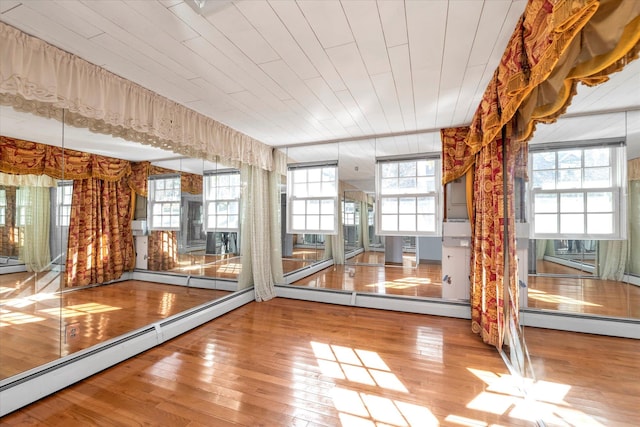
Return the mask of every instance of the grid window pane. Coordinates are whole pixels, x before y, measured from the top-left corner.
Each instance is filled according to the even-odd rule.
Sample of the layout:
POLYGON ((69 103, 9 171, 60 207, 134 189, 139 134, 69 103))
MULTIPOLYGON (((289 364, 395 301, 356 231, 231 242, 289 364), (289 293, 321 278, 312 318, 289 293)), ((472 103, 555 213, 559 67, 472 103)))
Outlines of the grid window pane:
POLYGON ((399 216, 399 225, 398 230, 404 232, 416 232, 416 214, 408 215, 404 214, 399 216))
POLYGON ((206 231, 224 231, 233 232, 238 231, 239 225, 241 182, 240 174, 236 171, 219 171, 221 172, 205 173, 205 186, 207 190, 205 193, 205 203, 206 231))
POLYGON ((532 168, 534 171, 539 170, 551 169, 555 169, 556 165, 556 157, 555 152, 542 152, 538 153, 532 153, 532 168))
POLYGON ((384 214, 390 214, 397 213, 398 211, 398 199, 396 198, 383 198, 381 201, 381 213, 384 214))
POLYGON ((381 229, 384 231, 398 231, 398 216, 396 215, 391 215, 383 214, 381 217, 381 229))
POLYGON ((337 166, 311 166, 307 167, 290 168, 288 175, 288 200, 287 205, 288 215, 290 219, 287 223, 288 231, 293 233, 304 232, 314 232, 323 231, 329 234, 335 232, 335 224, 337 194, 337 166))
POLYGON ((584 234, 585 230, 584 224, 585 218, 584 214, 560 214, 560 233, 567 234, 584 234))
POLYGON ((573 149, 569 150, 558 151, 557 155, 558 157, 558 169, 575 168, 582 168, 582 149, 573 149))
POLYGON ((593 167, 604 166, 608 166, 611 164, 610 159, 610 150, 607 148, 595 148, 591 149, 584 149, 584 165, 586 168, 593 167))
POLYGON ((547 234, 548 233, 558 233, 558 214, 535 214, 535 233, 547 234))
POLYGON ((557 181, 557 189, 567 189, 582 188, 582 169, 567 169, 565 170, 558 170, 557 173, 558 180, 557 181))
POLYGON ((535 213, 553 213, 558 211, 558 194, 553 194, 542 193, 540 194, 535 194, 534 199, 535 213))
POLYGON ((613 212, 613 194, 610 192, 591 192, 587 194, 587 212, 613 212))
POLYGON ((584 187, 589 188, 605 188, 611 186, 611 167, 595 167, 593 168, 589 168, 584 170, 584 187))
POLYGON ((534 171, 532 175, 532 184, 533 188, 538 188, 543 190, 556 189, 556 170, 546 170, 544 171, 534 171))
POLYGON ((587 214, 587 233, 592 234, 611 234, 614 232, 613 221, 613 214, 609 213, 607 214, 601 213, 596 214, 587 214))
POLYGON ((565 193, 560 195, 560 208, 561 212, 584 212, 584 197, 583 193, 565 193))

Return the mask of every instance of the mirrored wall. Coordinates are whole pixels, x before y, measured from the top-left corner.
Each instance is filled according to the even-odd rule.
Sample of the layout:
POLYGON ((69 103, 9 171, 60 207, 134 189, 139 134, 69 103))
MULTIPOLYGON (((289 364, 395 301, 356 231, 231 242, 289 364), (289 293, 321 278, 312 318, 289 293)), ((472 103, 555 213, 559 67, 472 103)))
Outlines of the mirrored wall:
POLYGON ((230 294, 236 287, 241 265, 239 239, 240 180, 238 171, 224 164, 184 158, 173 153, 70 127, 55 119, 45 119, 2 107, 2 118, 23 121, 17 132, 2 136, 3 161, 8 170, 0 174, 0 358, 0 380, 4 380, 192 308, 230 294))

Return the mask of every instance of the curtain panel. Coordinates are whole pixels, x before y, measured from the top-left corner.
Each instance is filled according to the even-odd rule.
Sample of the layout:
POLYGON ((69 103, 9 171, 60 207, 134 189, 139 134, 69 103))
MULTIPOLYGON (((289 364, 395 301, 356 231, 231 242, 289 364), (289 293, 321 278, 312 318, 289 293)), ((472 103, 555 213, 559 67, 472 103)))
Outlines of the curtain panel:
POLYGON ((212 160, 219 158, 230 164, 246 163, 268 170, 273 170, 273 160, 270 147, 263 143, 116 75, 4 23, 0 22, 0 50, 3 59, 0 63, 0 103, 11 106, 18 110, 61 120, 63 109, 65 123, 75 126, 172 151, 190 157, 212 160))
POLYGON ((153 231, 149 233, 148 244, 148 269, 154 271, 166 271, 175 268, 178 264, 177 231, 153 231))
POLYGON ((131 190, 125 178, 115 182, 91 178, 74 181, 69 231, 68 251, 66 263, 65 282, 66 287, 85 286, 91 284, 108 282, 119 278, 125 270, 132 270, 135 262, 133 239, 131 228, 131 190))
POLYGON ((120 181, 123 177, 131 175, 131 166, 129 161, 102 156, 28 141, 0 136, 0 172, 21 175, 45 175, 57 179, 75 180, 93 178, 113 182, 120 181))
POLYGON ((0 186, 0 188, 5 190, 6 205, 5 216, 5 225, 0 228, 0 256, 7 257, 17 257, 19 254, 19 246, 22 239, 22 232, 20 228, 16 226, 16 186, 0 186))

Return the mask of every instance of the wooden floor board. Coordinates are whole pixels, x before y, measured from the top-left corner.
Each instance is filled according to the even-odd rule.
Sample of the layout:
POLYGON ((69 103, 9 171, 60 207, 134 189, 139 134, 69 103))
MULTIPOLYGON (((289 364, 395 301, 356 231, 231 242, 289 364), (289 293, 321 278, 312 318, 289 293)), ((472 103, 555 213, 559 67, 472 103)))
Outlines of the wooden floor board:
MULTIPOLYGON (((145 425, 206 426, 370 426, 473 425, 530 426, 534 418, 523 416, 523 399, 509 393, 515 390, 503 361, 495 349, 482 343, 466 320, 323 304, 278 298, 264 303, 251 303, 172 340, 4 417, 3 425, 145 425)), ((541 400, 534 412, 550 425, 599 426, 633 426, 637 422, 640 385, 637 380, 640 341, 549 330, 525 328, 525 336, 538 379, 534 389, 541 400)))

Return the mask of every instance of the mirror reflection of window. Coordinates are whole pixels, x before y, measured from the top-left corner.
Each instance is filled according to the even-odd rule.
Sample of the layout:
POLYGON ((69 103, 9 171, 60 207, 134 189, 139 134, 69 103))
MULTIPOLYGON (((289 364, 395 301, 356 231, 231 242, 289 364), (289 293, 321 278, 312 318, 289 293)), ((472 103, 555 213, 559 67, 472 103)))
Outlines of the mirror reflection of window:
POLYGON ((181 180, 179 175, 174 175, 168 176, 158 175, 149 178, 148 197, 148 203, 149 229, 152 230, 176 231, 180 229, 181 180))

